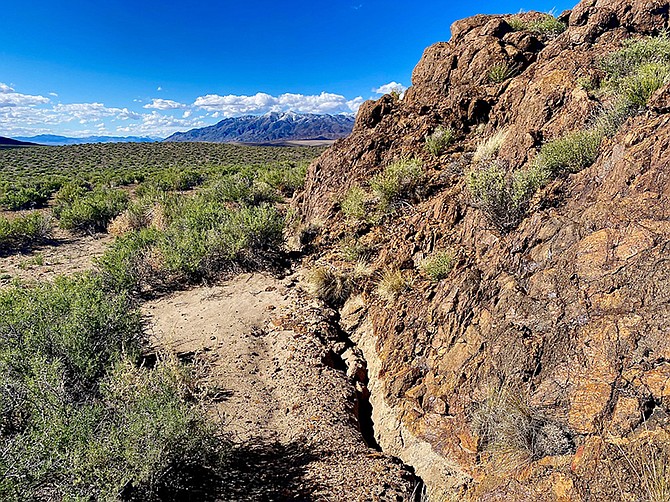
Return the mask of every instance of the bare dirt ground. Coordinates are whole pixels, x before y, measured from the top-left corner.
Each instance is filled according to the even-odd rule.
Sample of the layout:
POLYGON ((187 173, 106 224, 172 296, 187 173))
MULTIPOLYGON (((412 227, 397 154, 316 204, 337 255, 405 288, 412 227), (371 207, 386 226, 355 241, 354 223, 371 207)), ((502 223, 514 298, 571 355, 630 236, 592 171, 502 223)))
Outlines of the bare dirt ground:
POLYGON ((113 241, 114 237, 108 234, 78 235, 56 228, 51 243, 38 246, 29 251, 0 257, 0 287, 7 285, 15 278, 23 281, 42 280, 50 280, 59 275, 66 275, 91 269, 94 265, 94 259, 102 255, 113 241))
POLYGON ((206 383, 219 397, 209 407, 209 412, 235 444, 231 477, 225 485, 223 500, 334 500, 408 500, 414 487, 412 475, 397 461, 366 446, 355 415, 356 390, 336 352, 341 352, 344 346, 327 314, 317 302, 304 298, 292 277, 280 280, 268 275, 255 273, 240 275, 220 285, 179 292, 147 303, 144 307, 154 347, 159 351, 169 352, 204 363, 207 367, 206 383))

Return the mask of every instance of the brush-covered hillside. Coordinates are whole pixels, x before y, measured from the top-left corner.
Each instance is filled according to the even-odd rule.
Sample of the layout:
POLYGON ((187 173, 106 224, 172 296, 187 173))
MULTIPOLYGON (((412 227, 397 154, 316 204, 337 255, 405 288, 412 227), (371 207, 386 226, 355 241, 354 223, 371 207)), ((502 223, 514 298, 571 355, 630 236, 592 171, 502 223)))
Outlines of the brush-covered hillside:
POLYGON ((340 323, 366 357, 376 438, 385 452, 400 456, 425 480, 429 500, 586 500, 668 500, 670 447, 670 264, 665 253, 670 245, 670 83, 669 3, 665 1, 585 0, 557 17, 539 13, 473 17, 453 23, 450 40, 428 47, 413 72, 412 85, 402 97, 389 95, 361 106, 352 134, 326 151, 309 167, 305 189, 292 202, 302 217, 301 247, 309 252, 315 292, 340 309, 340 323))

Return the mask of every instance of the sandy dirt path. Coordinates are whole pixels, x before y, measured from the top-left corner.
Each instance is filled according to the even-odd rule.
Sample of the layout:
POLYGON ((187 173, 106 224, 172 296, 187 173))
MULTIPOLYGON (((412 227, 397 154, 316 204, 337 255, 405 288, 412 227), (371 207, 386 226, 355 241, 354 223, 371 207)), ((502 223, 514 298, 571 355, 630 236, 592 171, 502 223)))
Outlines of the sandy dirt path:
POLYGON ((179 292, 147 303, 144 307, 152 343, 159 350, 202 362, 207 365, 206 382, 220 398, 210 405, 209 412, 234 442, 236 461, 224 500, 409 500, 413 487, 413 478, 399 462, 366 446, 355 417, 356 390, 337 354, 345 349, 329 316, 319 303, 304 296, 293 278, 280 280, 268 275, 256 273, 240 275, 220 285, 179 292))

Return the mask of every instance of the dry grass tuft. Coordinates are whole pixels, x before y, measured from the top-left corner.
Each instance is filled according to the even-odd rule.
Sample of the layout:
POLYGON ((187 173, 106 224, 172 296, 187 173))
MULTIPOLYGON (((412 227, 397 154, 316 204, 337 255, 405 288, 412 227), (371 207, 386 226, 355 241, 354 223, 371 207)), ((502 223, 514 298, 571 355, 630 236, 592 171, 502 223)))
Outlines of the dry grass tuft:
POLYGON ((350 278, 346 275, 338 271, 333 266, 319 266, 310 272, 307 278, 307 288, 309 293, 321 299, 326 303, 330 305, 341 305, 349 296, 351 292, 352 286, 350 278))
POLYGON ((473 163, 485 162, 494 160, 497 156, 507 136, 507 131, 501 130, 495 133, 490 137, 479 144, 472 158, 473 163))
POLYGON ((492 466, 498 471, 509 472, 523 468, 531 462, 550 455, 562 455, 574 451, 574 444, 570 435, 562 426, 548 419, 538 410, 530 406, 526 397, 517 391, 504 387, 500 387, 491 391, 476 407, 471 416, 472 427, 480 439, 480 448, 489 453, 492 466))
POLYGON ((383 271, 377 284, 376 291, 381 298, 389 301, 393 301, 404 291, 410 287, 410 285, 403 275, 401 270, 388 268, 383 271))

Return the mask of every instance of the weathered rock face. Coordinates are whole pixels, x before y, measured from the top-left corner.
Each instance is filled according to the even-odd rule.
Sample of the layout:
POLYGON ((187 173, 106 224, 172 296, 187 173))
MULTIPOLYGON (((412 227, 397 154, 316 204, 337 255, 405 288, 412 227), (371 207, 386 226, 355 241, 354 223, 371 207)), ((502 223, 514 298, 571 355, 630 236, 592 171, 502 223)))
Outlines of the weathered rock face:
POLYGON ((422 157, 430 178, 423 201, 379 226, 355 230, 368 241, 378 243, 374 268, 398 267, 414 277, 413 288, 391 304, 367 293, 359 335, 377 362, 371 369, 371 383, 402 431, 429 445, 454 475, 449 479, 427 479, 433 493, 462 500, 637 500, 650 496, 648 466, 667 461, 670 401, 670 264, 670 122, 667 87, 658 90, 646 111, 628 120, 614 137, 605 141, 593 166, 547 186, 535 208, 515 230, 503 236, 491 228, 481 211, 469 205, 462 174, 467 154, 480 140, 503 128, 509 131, 500 153, 512 168, 524 166, 542 143, 586 124, 601 104, 576 84, 579 77, 598 79, 597 61, 631 36, 652 35, 667 27, 670 2, 585 0, 561 17, 569 28, 553 41, 527 32, 513 32, 502 16, 479 16, 454 23, 451 42, 430 46, 413 72, 413 84, 401 101, 389 95, 361 107, 352 136, 338 142, 310 166, 305 191, 295 202, 306 222, 317 218, 329 221, 317 247, 322 257, 334 256, 331 245, 348 232, 337 202, 351 185, 364 183, 391 161, 407 155, 422 157), (533 441, 531 457, 508 464, 509 452, 486 449, 487 433, 480 423, 488 417, 526 417, 511 423, 533 441), (416 265, 433 249, 454 249, 458 263, 448 277, 436 284, 421 278, 416 265), (423 150, 424 137, 440 124, 456 129, 457 145, 437 160, 423 150), (487 69, 500 62, 516 65, 521 74, 498 85, 487 81, 487 69))

